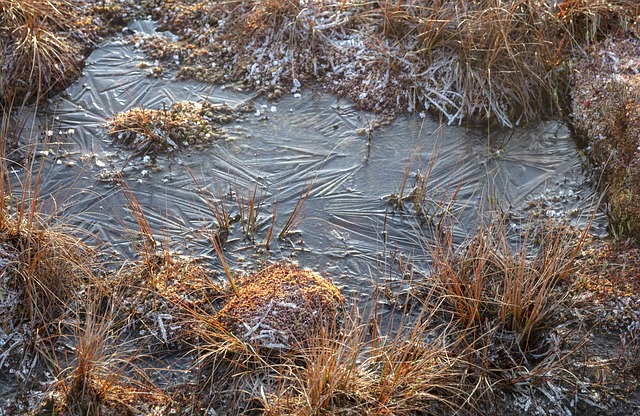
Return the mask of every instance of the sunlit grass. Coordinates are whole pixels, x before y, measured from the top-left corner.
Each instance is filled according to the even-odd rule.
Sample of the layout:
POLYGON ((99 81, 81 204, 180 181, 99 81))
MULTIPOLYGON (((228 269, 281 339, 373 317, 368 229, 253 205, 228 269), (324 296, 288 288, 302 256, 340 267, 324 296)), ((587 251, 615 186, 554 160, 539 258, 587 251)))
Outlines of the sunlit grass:
POLYGON ((0 25, 5 29, 0 32, 0 41, 5 47, 0 50, 0 60, 3 64, 3 69, 0 75, 0 103, 21 105, 24 101, 38 100, 52 89, 63 85, 70 75, 77 74, 79 69, 75 56, 79 51, 59 32, 73 30, 73 12, 75 5, 63 0, 49 0, 45 1, 31 0, 1 0, 0 5, 0 25))
MULTIPOLYGON (((226 292, 215 286, 200 263, 175 257, 168 249, 159 253, 153 231, 132 190, 120 182, 130 211, 139 229, 130 235, 142 260, 141 268, 119 269, 111 282, 100 282, 94 274, 91 250, 39 210, 38 190, 42 176, 26 174, 22 190, 12 190, 4 162, 0 179, 0 248, 6 277, 2 300, 17 292, 19 300, 9 312, 10 328, 26 321, 35 333, 48 326, 43 354, 56 371, 48 405, 63 414, 100 414, 106 407, 123 412, 144 413, 132 403, 155 395, 164 401, 164 393, 148 380, 149 370, 132 363, 143 354, 132 343, 176 353, 162 317, 168 309, 179 328, 176 337, 184 337, 193 355, 194 395, 202 408, 231 406, 230 413, 287 414, 483 414, 496 394, 524 384, 534 392, 543 376, 574 377, 564 364, 577 345, 562 353, 554 327, 570 298, 560 285, 568 283, 574 261, 587 239, 588 227, 579 232, 552 222, 536 224, 514 245, 510 239, 509 225, 502 217, 481 223, 462 247, 454 246, 452 230, 445 229, 457 191, 448 199, 429 193, 430 164, 418 177, 412 198, 416 214, 429 218, 440 217, 434 237, 423 240, 425 253, 435 262, 431 276, 412 276, 412 291, 403 307, 392 308, 385 323, 377 312, 361 312, 380 301, 358 302, 344 316, 341 306, 323 308, 304 295, 305 305, 278 299, 279 307, 297 310, 309 307, 321 324, 315 327, 293 319, 286 328, 296 330, 294 347, 259 343, 260 337, 275 329, 265 320, 274 309, 261 310, 258 324, 238 332, 248 314, 275 297, 278 279, 253 281, 236 276, 225 260, 223 234, 231 231, 230 207, 221 192, 206 200, 219 229, 210 241, 232 289, 226 292), (124 340, 124 328, 154 329, 154 338, 124 340), (86 293, 87 289, 100 291, 94 299, 86 293)), ((504 124, 540 116, 554 99, 557 71, 567 48, 593 42, 616 28, 630 27, 638 6, 635 2, 570 2, 553 8, 545 3, 526 1, 484 2, 440 1, 427 5, 416 3, 332 3, 331 13, 350 11, 353 21, 378 21, 379 36, 405 48, 404 57, 418 57, 412 65, 453 65, 452 79, 433 71, 444 80, 451 96, 433 95, 426 100, 455 121, 465 116, 494 117, 504 124)), ((76 68, 68 55, 75 49, 47 30, 52 21, 67 18, 64 2, 0 1, 0 21, 12 30, 13 49, 1 51, 28 75, 31 92, 40 97, 76 68)), ((306 5, 299 2, 251 2, 245 27, 263 34, 275 29, 276 38, 301 46, 305 41, 324 42, 330 27, 317 27, 306 5)), ((263 200, 256 185, 236 194, 241 226, 250 244, 255 244, 263 200)), ((305 185, 278 235, 285 238, 304 218, 304 206, 313 188, 305 185)), ((3 102, 16 103, 21 93, 11 73, 0 76, 3 102)), ((382 40, 379 52, 390 58, 374 61, 393 74, 402 62, 382 40)), ((406 198, 413 158, 400 181, 399 207, 406 198)), ((276 222, 277 206, 275 202, 264 244, 269 247, 276 222)), ((173 149, 169 123, 158 138, 173 149)), ((146 126, 132 137, 154 130, 146 126)), ((155 117, 167 116, 158 109, 155 117)), ((346 21, 332 27, 347 27, 346 21)), ((335 300, 342 297, 331 289, 335 300)))

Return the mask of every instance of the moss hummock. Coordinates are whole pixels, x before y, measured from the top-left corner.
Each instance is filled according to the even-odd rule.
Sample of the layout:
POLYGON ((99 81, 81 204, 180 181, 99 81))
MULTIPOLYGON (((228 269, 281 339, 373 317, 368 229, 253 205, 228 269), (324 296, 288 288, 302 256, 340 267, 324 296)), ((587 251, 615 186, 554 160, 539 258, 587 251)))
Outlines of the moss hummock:
POLYGON ((237 337, 247 342, 256 342, 262 346, 273 348, 288 348, 303 343, 315 334, 329 330, 339 319, 344 300, 337 287, 316 273, 285 263, 279 263, 267 267, 256 273, 239 280, 239 294, 231 298, 219 313, 218 320, 237 337))

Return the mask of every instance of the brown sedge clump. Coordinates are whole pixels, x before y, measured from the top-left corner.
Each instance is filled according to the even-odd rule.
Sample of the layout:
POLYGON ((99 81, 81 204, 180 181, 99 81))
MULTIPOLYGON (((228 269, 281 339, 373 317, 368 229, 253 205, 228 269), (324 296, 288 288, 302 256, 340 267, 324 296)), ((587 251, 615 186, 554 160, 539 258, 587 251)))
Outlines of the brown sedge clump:
POLYGON ((575 260, 587 238, 587 231, 572 230, 570 226, 553 223, 550 219, 545 223, 533 224, 518 244, 519 248, 514 248, 507 231, 508 224, 499 219, 479 226, 476 233, 458 250, 454 249, 452 235, 445 230, 435 241, 431 252, 434 258, 433 278, 438 290, 447 302, 453 314, 463 327, 472 333, 482 331, 487 322, 492 322, 491 328, 498 326, 504 330, 516 333, 517 348, 524 354, 536 346, 544 330, 550 328, 566 295, 558 290, 560 284, 566 281, 573 268, 575 260))
POLYGON ((57 229, 32 211, 27 219, 15 215, 5 216, 0 234, 0 242, 5 258, 10 259, 9 263, 5 265, 6 279, 5 283, 8 290, 19 294, 19 302, 12 314, 17 321, 26 320, 34 324, 48 323, 53 317, 62 315, 67 305, 74 299, 77 288, 92 278, 90 250, 77 238, 72 236, 68 231, 57 229))
POLYGON ((54 91, 58 91, 65 87, 80 74, 85 55, 98 39, 99 23, 95 18, 93 9, 68 0, 0 0, 0 44, 4 45, 0 50, 0 60, 2 67, 0 74, 0 105, 19 106, 33 102, 39 103, 43 97, 54 91))
POLYGON ((165 408, 169 402, 168 398, 153 384, 135 362, 143 357, 140 352, 123 340, 122 333, 123 325, 116 319, 115 308, 116 298, 108 299, 108 294, 99 288, 94 287, 88 291, 84 309, 76 311, 71 333, 63 335, 67 345, 73 345, 71 354, 60 357, 60 353, 53 350, 50 360, 57 373, 56 379, 49 387, 45 395, 47 398, 40 406, 38 415, 47 411, 63 415, 102 415, 145 414, 165 408))

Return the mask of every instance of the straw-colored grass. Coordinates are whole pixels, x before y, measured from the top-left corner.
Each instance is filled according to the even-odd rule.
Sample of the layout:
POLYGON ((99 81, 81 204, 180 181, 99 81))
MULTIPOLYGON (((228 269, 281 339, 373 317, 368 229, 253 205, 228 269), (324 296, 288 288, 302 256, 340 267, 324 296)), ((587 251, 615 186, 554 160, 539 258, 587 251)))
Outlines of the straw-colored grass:
POLYGON ((64 86, 67 80, 78 75, 79 67, 76 57, 82 53, 76 45, 62 33, 77 30, 73 25, 73 14, 76 7, 74 3, 63 0, 49 0, 45 1, 35 0, 1 0, 0 5, 0 59, 1 64, 0 81, 0 103, 15 104, 19 105, 26 101, 37 100, 51 90, 64 86))
POLYGON ((529 229, 515 241, 508 231, 509 225, 502 219, 480 224, 476 233, 457 250, 454 245, 452 233, 445 231, 428 246, 434 259, 434 268, 432 278, 439 292, 446 300, 451 312, 459 322, 464 331, 473 336, 473 341, 482 336, 487 327, 492 330, 497 327, 514 334, 517 344, 513 346, 523 354, 535 348, 543 337, 544 331, 552 327, 558 317, 557 313, 567 294, 560 290, 560 284, 566 281, 574 266, 574 262, 588 235, 586 231, 577 231, 566 225, 554 224, 550 219, 546 223, 529 225, 529 229))
POLYGON ((0 231, 0 243, 6 276, 3 289, 16 295, 18 300, 12 313, 14 319, 23 320, 34 324, 50 322, 50 318, 63 314, 68 303, 72 301, 78 288, 92 276, 89 249, 67 231, 57 229, 33 212, 28 219, 21 219, 17 216, 5 216, 3 227, 0 231))
POLYGON ((19 107, 27 103, 41 103, 43 98, 53 92, 59 91, 79 76, 87 56, 92 48, 99 44, 100 36, 109 34, 121 28, 142 11, 129 5, 117 4, 113 2, 97 2, 90 0, 0 0, 0 105, 5 110, 19 107))
POLYGON ((134 350, 126 350, 114 319, 113 303, 107 302, 106 310, 101 310, 97 302, 103 299, 101 295, 92 300, 89 295, 84 310, 80 311, 76 317, 73 334, 67 337, 66 345, 72 345, 72 353, 64 359, 52 358, 57 371, 56 381, 49 387, 48 398, 42 405, 42 410, 46 409, 60 415, 100 415, 149 414, 155 407, 159 410, 165 408, 168 400, 144 375, 134 362, 142 356, 134 350))
MULTIPOLYGON (((195 310, 193 316, 200 324, 193 326, 193 338, 199 340, 196 347, 198 369, 207 380, 200 393, 201 400, 222 414, 237 415, 250 413, 274 415, 356 414, 360 415, 387 414, 397 415, 467 413, 472 412, 487 390, 474 387, 480 380, 460 354, 454 352, 455 342, 448 344, 445 337, 446 331, 434 332, 435 338, 428 338, 433 322, 425 312, 414 318, 405 310, 400 324, 383 326, 375 314, 362 316, 355 305, 343 323, 310 327, 305 332, 305 341, 292 350, 267 348, 235 331, 215 316, 195 310)), ((263 311, 257 306, 254 315, 260 315, 263 311)))
POLYGON ((425 316, 425 322, 405 318, 397 330, 388 329, 375 333, 370 332, 380 324, 375 316, 365 319, 354 310, 344 329, 338 332, 319 333, 296 361, 274 367, 281 381, 277 390, 261 394, 261 403, 266 414, 308 415, 326 414, 347 415, 411 415, 418 414, 431 415, 460 413, 465 414, 471 413, 485 391, 474 389, 475 375, 469 372, 467 363, 439 338, 427 341, 426 336, 430 318, 425 316))

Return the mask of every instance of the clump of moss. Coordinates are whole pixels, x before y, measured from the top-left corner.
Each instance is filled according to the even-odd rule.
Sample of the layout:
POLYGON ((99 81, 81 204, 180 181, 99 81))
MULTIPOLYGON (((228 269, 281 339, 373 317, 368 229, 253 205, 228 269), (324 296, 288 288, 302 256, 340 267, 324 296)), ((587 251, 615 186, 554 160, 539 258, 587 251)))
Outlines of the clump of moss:
POLYGON ((286 348, 303 343, 315 334, 332 327, 338 321, 343 305, 343 298, 338 289, 330 282, 312 271, 301 269, 294 265, 280 263, 269 266, 254 274, 247 276, 240 280, 238 294, 228 301, 218 315, 218 321, 237 337, 244 341, 274 348, 286 348))
POLYGON ((253 106, 247 105, 235 110, 226 104, 197 103, 186 101, 174 103, 169 109, 155 110, 136 108, 118 114, 107 123, 108 133, 139 155, 170 153, 192 146, 197 149, 209 145, 217 139, 228 137, 224 125, 236 120, 240 113, 253 111, 253 106))
POLYGON ((607 201, 611 224, 611 230, 614 234, 632 237, 640 241, 640 81, 636 72, 640 62, 640 40, 631 36, 626 37, 618 36, 611 38, 589 49, 587 54, 576 61, 574 76, 573 105, 575 124, 579 132, 586 136, 588 144, 587 151, 592 162, 605 181, 599 185, 607 191, 607 201))

